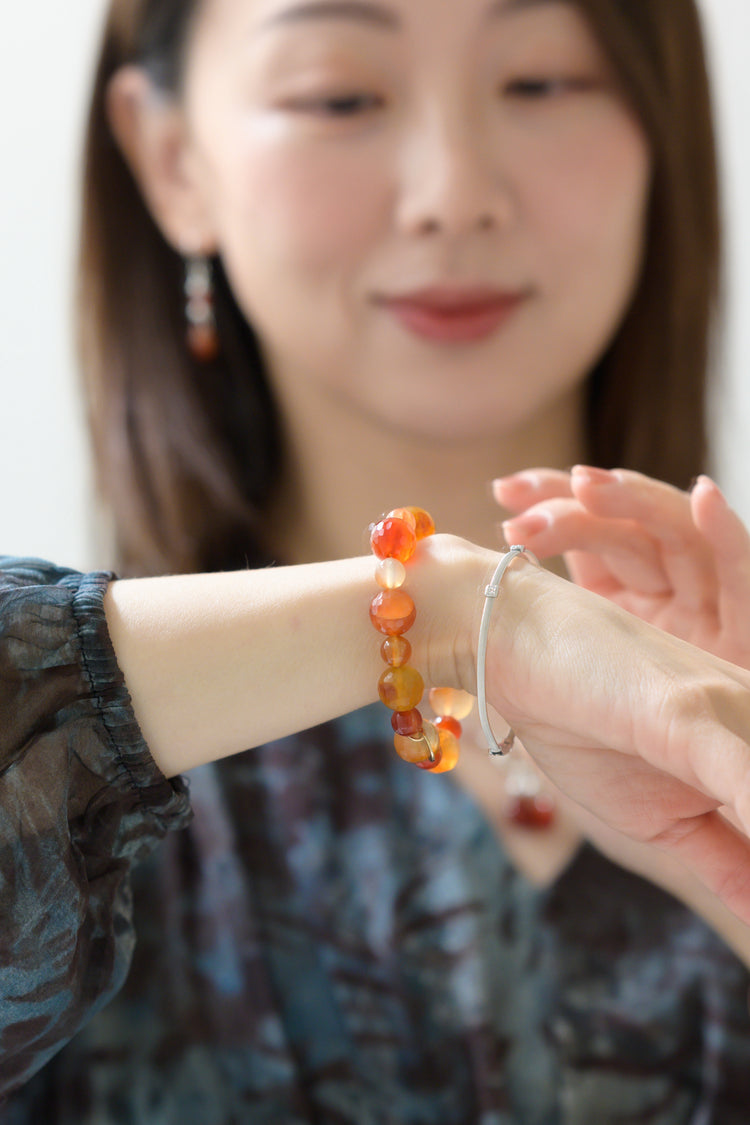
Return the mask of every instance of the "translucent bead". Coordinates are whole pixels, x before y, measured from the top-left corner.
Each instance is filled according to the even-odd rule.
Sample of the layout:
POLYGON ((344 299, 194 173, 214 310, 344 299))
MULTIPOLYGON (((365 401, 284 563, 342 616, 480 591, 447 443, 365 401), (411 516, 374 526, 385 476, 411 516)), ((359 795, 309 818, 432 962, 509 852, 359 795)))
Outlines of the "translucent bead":
POLYGON ((431 752, 431 756, 419 762, 415 763, 418 767, 424 770, 431 771, 435 770, 442 760, 442 756, 437 729, 432 723, 425 723, 424 728, 425 737, 428 739, 431 752))
POLYGON ((450 716, 439 716, 435 721, 435 726, 440 730, 447 730, 451 732, 456 739, 460 739, 462 732, 461 723, 456 719, 450 716))
POLYGON ((388 636, 382 643, 380 650, 384 662, 394 667, 399 667, 408 663, 412 654, 412 646, 406 638, 398 635, 388 636))
POLYGON ((474 696, 462 690, 445 687, 432 688, 429 694, 430 705, 435 713, 440 716, 452 717, 461 721, 469 715, 474 705, 474 696))
POLYGON ((435 525, 434 521, 430 515, 425 509, 418 507, 411 506, 406 509, 415 518, 415 532, 418 541, 435 533, 435 525))
POLYGON ((415 708, 407 711, 395 711, 391 717, 391 724, 395 733, 407 737, 412 735, 416 735, 421 733, 423 729, 423 719, 419 710, 415 708))
POLYGON ((415 531, 403 520, 387 516, 373 527, 370 538, 370 544, 374 554, 381 559, 391 557, 399 560, 404 564, 414 553, 417 541, 415 531))
POLYGON ((432 772, 437 773, 447 772, 455 768, 460 755, 460 749, 458 739, 447 729, 438 730, 439 746, 441 754, 441 760, 438 764, 434 766, 432 772))
POLYGON ((375 596, 370 604, 370 617, 375 628, 385 635, 400 635, 407 631, 414 622, 416 615, 416 608, 412 598, 404 591, 400 589, 394 590, 385 590, 375 596))
POLYGON ((394 558, 387 558, 379 561, 376 567, 375 577, 378 585, 384 589, 396 589, 402 587, 406 579, 406 569, 403 563, 394 558))
POLYGON ((434 727, 429 723, 425 723, 420 738, 410 738, 398 734, 394 734, 394 746, 396 751, 403 760, 415 764, 422 764, 424 768, 430 768, 437 764, 437 758, 439 754, 439 741, 434 727))
POLYGON ((430 754, 427 742, 422 738, 412 738, 396 734, 394 736, 394 748, 401 759, 409 763, 417 765, 424 761, 430 762, 430 754))
POLYGON ((396 508, 388 513, 387 518, 395 518, 404 520, 416 534, 416 518, 413 511, 410 508, 401 508, 396 508))
POLYGON ((420 701, 424 691, 424 684, 421 674, 408 664, 397 668, 388 668, 382 673, 378 683, 378 690, 381 701, 393 711, 408 711, 415 708, 420 701))

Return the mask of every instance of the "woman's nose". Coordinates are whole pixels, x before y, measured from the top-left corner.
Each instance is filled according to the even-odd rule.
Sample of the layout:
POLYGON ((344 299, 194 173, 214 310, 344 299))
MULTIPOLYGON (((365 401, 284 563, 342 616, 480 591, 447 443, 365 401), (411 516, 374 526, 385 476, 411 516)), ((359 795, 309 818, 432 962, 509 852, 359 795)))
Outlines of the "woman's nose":
POLYGON ((410 234, 428 234, 441 233, 453 236, 470 232, 502 229, 512 221, 515 209, 512 190, 501 169, 497 156, 482 129, 456 117, 452 121, 436 113, 417 127, 404 145, 397 210, 399 228, 410 234))

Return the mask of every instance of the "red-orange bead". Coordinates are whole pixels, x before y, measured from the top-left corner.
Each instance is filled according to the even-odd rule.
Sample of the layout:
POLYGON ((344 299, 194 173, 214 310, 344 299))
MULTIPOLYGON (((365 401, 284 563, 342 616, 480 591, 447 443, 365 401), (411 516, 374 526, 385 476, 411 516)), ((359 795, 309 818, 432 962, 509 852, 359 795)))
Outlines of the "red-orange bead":
POLYGON ((436 529, 434 521, 428 512, 424 509, 419 507, 409 506, 406 510, 414 517, 415 523, 415 530, 417 541, 434 534, 436 529))
POLYGON ((432 759, 427 759, 414 763, 419 768, 426 771, 437 771, 437 767, 442 764, 442 752, 439 747, 435 751, 434 749, 432 759))
POLYGON ((404 520, 415 532, 416 530, 416 520, 415 516, 410 508, 402 507, 391 510, 387 515, 387 518, 396 518, 404 520))
POLYGON ((415 530, 403 519, 388 516, 373 527, 370 538, 370 544, 374 554, 381 559, 390 557, 395 558, 404 563, 411 557, 414 552, 417 540, 415 530))
POLYGON ((187 329, 187 337, 189 349, 192 355, 201 362, 207 363, 217 358, 220 351, 220 343, 216 328, 211 324, 190 324, 187 329))
POLYGON ((451 732, 456 739, 460 739, 462 732, 462 728, 460 722, 456 719, 450 716, 438 716, 435 720, 435 726, 440 730, 447 730, 451 732))
POLYGON ((378 683, 378 690, 381 701, 393 711, 407 711, 415 708, 421 699, 424 691, 424 684, 421 674, 415 669, 408 665, 396 668, 388 668, 382 673, 378 683))
POLYGON ((381 645, 380 651, 384 662, 394 667, 398 667, 408 663, 412 654, 412 647, 409 641, 401 635, 393 635, 386 638, 381 645))
POLYGON ((556 810, 554 801, 550 795, 543 793, 535 794, 519 794, 512 797, 506 810, 506 817, 515 824, 522 827, 533 829, 545 829, 553 823, 556 810))
POLYGON ((437 773, 447 772, 455 768, 459 758, 460 752, 459 742, 451 732, 446 729, 438 730, 439 740, 439 746, 442 756, 440 763, 433 767, 432 772, 437 773))
POLYGON ((412 598, 402 588, 392 590, 385 590, 376 595, 370 606, 370 614, 371 620, 376 629, 387 635, 399 635, 407 631, 414 622, 416 615, 416 608, 412 598))
POLYGON ((418 709, 414 708, 406 711, 395 711, 391 717, 391 724, 394 732, 406 737, 419 734, 423 729, 423 721, 421 713, 418 709))

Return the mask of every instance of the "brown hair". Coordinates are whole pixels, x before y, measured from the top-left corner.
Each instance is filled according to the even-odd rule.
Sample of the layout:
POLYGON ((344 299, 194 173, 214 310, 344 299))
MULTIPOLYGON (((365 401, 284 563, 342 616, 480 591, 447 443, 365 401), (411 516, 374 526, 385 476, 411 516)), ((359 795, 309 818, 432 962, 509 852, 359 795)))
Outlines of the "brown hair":
POLYGON ((632 467, 685 488, 707 466, 706 384, 720 281, 720 222, 716 148, 707 68, 699 15, 693 0, 650 0, 644 4, 627 0, 575 0, 588 17, 617 68, 627 94, 649 138, 654 167, 644 266, 638 290, 613 343, 589 381, 588 441, 591 459, 600 465, 632 467))
MULTIPOLYGON (((184 47, 199 0, 112 0, 95 81, 85 151, 83 220, 80 257, 79 334, 100 488, 114 515, 120 568, 127 573, 217 569, 261 562, 263 514, 270 502, 281 463, 279 428, 257 341, 236 305, 219 262, 214 263, 217 321, 223 352, 210 366, 196 363, 185 346, 181 260, 162 237, 111 134, 106 115, 106 89, 117 68, 131 61, 144 66, 158 86, 178 92, 184 47)), ((608 51, 651 144, 654 171, 644 267, 635 297, 614 340, 588 380, 587 455, 594 464, 628 466, 685 487, 706 464, 705 383, 719 275, 719 216, 714 134, 700 22, 693 0, 576 0, 608 51)))

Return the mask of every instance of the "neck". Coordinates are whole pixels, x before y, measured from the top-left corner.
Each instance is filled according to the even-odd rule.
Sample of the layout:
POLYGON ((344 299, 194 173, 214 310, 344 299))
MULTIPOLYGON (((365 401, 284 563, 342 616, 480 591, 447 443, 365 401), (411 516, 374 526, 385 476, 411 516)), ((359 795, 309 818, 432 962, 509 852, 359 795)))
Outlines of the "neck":
POLYGON ((555 402, 517 431, 497 438, 450 443, 386 429, 382 423, 327 402, 323 407, 304 402, 284 411, 286 469, 270 519, 270 546, 275 557, 289 564, 368 554, 367 525, 395 506, 416 504, 432 512, 438 530, 455 534, 496 550, 502 541, 498 525, 504 515, 492 499, 489 485, 493 478, 536 465, 567 468, 583 456, 581 393, 580 389, 555 402))

